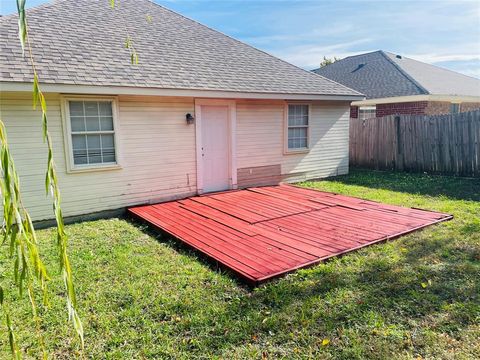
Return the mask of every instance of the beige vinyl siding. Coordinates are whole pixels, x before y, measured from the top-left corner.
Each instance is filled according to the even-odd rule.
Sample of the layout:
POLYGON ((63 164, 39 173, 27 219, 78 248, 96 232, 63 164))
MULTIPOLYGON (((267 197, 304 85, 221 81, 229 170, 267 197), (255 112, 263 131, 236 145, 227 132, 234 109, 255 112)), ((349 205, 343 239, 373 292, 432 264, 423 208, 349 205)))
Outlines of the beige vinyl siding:
MULTIPOLYGON (((80 173, 66 173, 63 129, 61 118, 60 95, 48 95, 47 100, 49 125, 54 145, 54 153, 61 189, 65 217, 124 207, 130 205, 137 204, 189 195, 196 191, 196 175, 194 127, 185 124, 185 114, 194 110, 194 99, 182 98, 136 97, 119 97, 119 118, 117 122, 118 144, 121 156, 121 169, 80 173)), ((44 175, 46 163, 46 148, 41 136, 40 112, 31 110, 31 95, 24 95, 3 93, 0 100, 1 116, 6 125, 10 143, 20 178, 24 202, 35 220, 52 218, 51 199, 46 197, 44 186, 44 175)))
POLYGON ((282 173, 288 176, 288 181, 295 181, 323 177, 333 176, 348 173, 349 125, 349 107, 348 103, 327 103, 313 103, 312 106, 310 124, 310 148, 309 153, 285 155, 282 161, 282 173))
POLYGON ((237 102, 237 162, 238 168, 245 168, 280 164, 283 177, 286 181, 296 181, 320 177, 324 177, 348 173, 349 104, 345 102, 312 102, 310 125, 310 148, 308 152, 297 154, 284 154, 284 120, 285 102, 280 102, 267 104, 263 102, 247 101, 237 102))
POLYGON ((237 139, 237 167, 242 168, 282 164, 283 153, 284 125, 283 120, 285 103, 281 102, 271 103, 259 101, 238 101, 236 106, 237 110, 237 125, 236 129, 237 139))
MULTIPOLYGON (((72 216, 119 208, 137 204, 152 203, 196 194, 195 125, 186 125, 185 113, 194 113, 194 98, 123 96, 118 97, 119 114, 116 125, 121 168, 113 170, 67 173, 64 136, 61 111, 61 95, 48 93, 47 100, 49 125, 54 145, 54 154, 60 181, 65 216, 72 216)), ((258 167, 252 175, 273 171, 275 179, 280 179, 279 170, 287 182, 348 173, 348 147, 349 105, 345 102, 312 102, 310 125, 310 152, 295 154, 284 154, 284 120, 285 102, 268 100, 238 100, 236 133, 237 149, 237 169, 258 167)), ((53 218, 51 198, 46 196, 44 186, 46 159, 46 148, 41 135, 40 111, 32 111, 30 94, 12 93, 2 93, 0 97, 0 116, 6 125, 9 139, 20 178, 24 202, 35 220, 49 219, 53 218)))

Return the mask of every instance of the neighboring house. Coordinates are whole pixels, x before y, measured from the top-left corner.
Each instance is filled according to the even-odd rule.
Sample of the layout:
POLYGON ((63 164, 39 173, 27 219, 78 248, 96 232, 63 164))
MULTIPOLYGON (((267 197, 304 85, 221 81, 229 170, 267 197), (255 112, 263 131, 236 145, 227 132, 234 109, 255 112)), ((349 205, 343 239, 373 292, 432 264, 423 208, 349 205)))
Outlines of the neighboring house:
MULTIPOLYGON (((117 2, 113 11, 105 1, 65 0, 51 3, 27 10, 28 21, 37 71, 47 100, 48 116, 65 215, 72 216, 120 208, 136 204, 162 201, 208 192, 289 181, 295 181, 348 173, 349 102, 365 98, 361 94, 335 82, 301 69, 146 0, 124 0, 117 2), (139 65, 130 64, 130 50, 125 48, 127 29, 138 55, 139 65)), ((23 56, 18 38, 17 15, 0 17, 0 99, 1 119, 5 122, 11 148, 19 172, 24 202, 36 221, 53 217, 51 202, 45 195, 46 145, 42 141, 40 112, 32 110, 32 74, 27 55, 23 56)))
POLYGON ((363 101, 352 102, 351 117, 364 119, 394 114, 424 114, 428 115, 464 112, 480 108, 480 80, 442 68, 401 56, 382 51, 373 52, 349 57, 313 71, 318 74, 356 90, 366 95, 367 99, 363 101))

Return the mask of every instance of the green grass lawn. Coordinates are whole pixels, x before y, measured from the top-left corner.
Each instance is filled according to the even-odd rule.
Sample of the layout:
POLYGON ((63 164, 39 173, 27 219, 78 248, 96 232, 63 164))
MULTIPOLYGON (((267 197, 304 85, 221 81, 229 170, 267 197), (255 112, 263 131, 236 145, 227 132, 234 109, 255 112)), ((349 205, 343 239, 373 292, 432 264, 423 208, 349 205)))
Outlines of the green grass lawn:
MULTIPOLYGON (((408 358, 474 359, 480 356, 480 180, 376 172, 354 171, 349 175, 322 181, 308 182, 301 185, 398 205, 419 207, 453 214, 455 219, 386 243, 375 245, 291 275, 253 290, 246 288, 228 274, 220 271, 171 239, 156 235, 143 226, 125 219, 112 219, 68 225, 71 258, 73 263, 80 310, 85 329, 85 358, 223 358, 232 359, 254 358, 371 359, 408 358)), ((52 229, 38 232, 52 278, 49 288, 51 306, 43 314, 42 331, 51 358, 74 358, 80 356, 79 344, 66 320, 63 287, 58 275, 52 229)), ((33 358, 41 356, 30 318, 28 299, 18 300, 11 287, 8 294, 19 342, 24 352, 33 358)), ((8 249, 4 244, 0 257, 0 282, 9 284, 12 261, 4 256, 8 249)), ((0 358, 9 358, 3 313, 0 335, 0 358)))

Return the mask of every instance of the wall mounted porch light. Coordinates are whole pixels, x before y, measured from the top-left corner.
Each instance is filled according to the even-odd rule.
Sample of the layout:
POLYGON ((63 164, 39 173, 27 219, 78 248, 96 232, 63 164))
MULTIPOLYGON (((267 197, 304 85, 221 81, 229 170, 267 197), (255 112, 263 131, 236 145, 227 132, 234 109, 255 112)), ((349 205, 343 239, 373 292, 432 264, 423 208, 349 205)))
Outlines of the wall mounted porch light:
POLYGON ((186 116, 186 121, 188 125, 193 124, 195 120, 194 116, 191 115, 193 114, 187 113, 186 116))

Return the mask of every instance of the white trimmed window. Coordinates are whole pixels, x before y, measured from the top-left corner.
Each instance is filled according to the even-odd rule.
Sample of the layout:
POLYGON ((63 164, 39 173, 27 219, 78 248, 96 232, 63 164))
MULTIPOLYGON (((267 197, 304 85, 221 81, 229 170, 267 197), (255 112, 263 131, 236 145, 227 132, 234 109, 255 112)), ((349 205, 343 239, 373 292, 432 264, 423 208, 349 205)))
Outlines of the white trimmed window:
POLYGON ((288 104, 287 135, 287 151, 295 151, 308 150, 309 144, 308 138, 309 136, 309 105, 301 104, 288 104))
POLYGON ((458 103, 451 103, 450 106, 450 113, 452 114, 456 114, 460 112, 460 104, 458 103))
POLYGON ((82 100, 72 99, 67 101, 68 113, 69 129, 72 169, 79 169, 92 167, 111 166, 117 164, 114 121, 114 104, 113 100, 82 100))
POLYGON ((360 107, 359 110, 358 116, 359 120, 364 120, 377 117, 376 116, 376 107, 374 106, 371 106, 367 107, 360 107))

